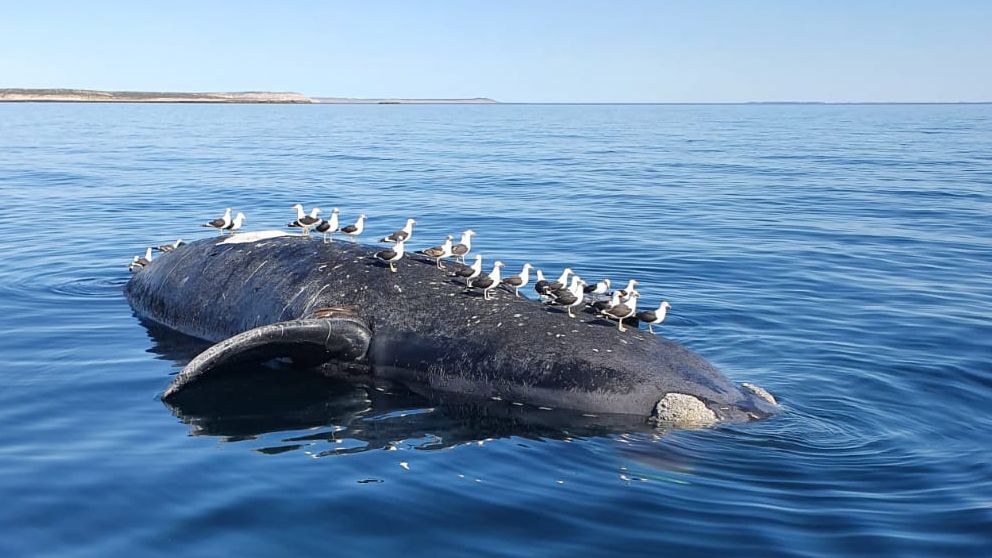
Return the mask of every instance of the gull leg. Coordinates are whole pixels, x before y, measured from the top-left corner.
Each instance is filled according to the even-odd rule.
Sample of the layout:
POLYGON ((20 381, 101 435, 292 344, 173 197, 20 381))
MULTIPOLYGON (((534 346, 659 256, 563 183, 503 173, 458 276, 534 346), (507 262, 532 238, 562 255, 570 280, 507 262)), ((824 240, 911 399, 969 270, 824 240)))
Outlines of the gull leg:
POLYGON ((649 331, 649 332, 653 334, 654 333, 653 328, 653 324, 648 323, 649 331))
POLYGON ((569 317, 573 318, 575 317, 572 313, 572 307, 570 306, 567 307, 567 312, 569 316, 569 317))
POLYGON ((623 318, 620 318, 618 322, 618 330, 622 332, 626 331, 626 328, 623 327, 623 318))
POLYGON ((391 262, 389 263, 391 272, 395 273, 397 270, 393 262, 391 262))

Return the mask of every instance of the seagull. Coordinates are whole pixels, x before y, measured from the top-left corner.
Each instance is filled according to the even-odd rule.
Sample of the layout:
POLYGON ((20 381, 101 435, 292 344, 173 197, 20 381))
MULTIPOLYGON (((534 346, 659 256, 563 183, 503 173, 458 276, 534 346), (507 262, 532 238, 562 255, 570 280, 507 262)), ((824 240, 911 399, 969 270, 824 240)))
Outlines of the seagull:
POLYGON ((352 240, 352 242, 356 242, 357 236, 363 233, 366 216, 363 212, 358 218, 354 224, 346 226, 340 229, 340 232, 349 236, 352 240))
POLYGON ((208 227, 212 227, 219 230, 222 235, 224 230, 224 229, 231 224, 231 208, 226 208, 224 214, 221 218, 215 219, 204 224, 201 226, 208 227))
POLYGON ((466 279, 466 286, 470 288, 472 285, 473 280, 481 274, 482 266, 482 256, 477 254, 475 257, 474 263, 468 267, 463 267, 455 271, 453 275, 458 277, 462 277, 466 279))
POLYGON ((404 240, 399 238, 396 242, 393 248, 380 251, 375 253, 374 257, 389 264, 390 271, 395 273, 397 270, 394 263, 398 261, 403 257, 405 249, 404 240))
POLYGON ((232 233, 237 230, 241 227, 243 222, 246 221, 246 217, 242 212, 238 212, 235 218, 225 229, 231 231, 232 233))
POLYGON ((551 294, 552 299, 550 304, 560 306, 565 306, 569 317, 576 317, 572 312, 572 308, 580 305, 583 301, 583 289, 586 283, 580 279, 576 274, 572 279, 571 283, 568 289, 559 289, 551 294))
POLYGON ((548 284, 545 288, 545 292, 541 293, 542 294, 549 295, 555 291, 562 289, 566 287, 569 275, 574 275, 574 272, 569 268, 565 268, 558 279, 548 284))
POLYGON ((621 303, 621 291, 614 291, 611 295, 610 300, 603 300, 597 301, 592 304, 593 308, 598 312, 602 313, 604 311, 614 307, 621 303))
POLYGON ((309 234, 310 228, 318 224, 322 221, 318 216, 321 211, 319 207, 314 207, 308 216, 303 214, 303 206, 300 204, 296 204, 292 207, 297 210, 297 219, 289 224, 290 227, 303 227, 303 236, 308 236, 309 234))
POLYGON ((465 257, 471 249, 471 237, 477 233, 470 229, 462 232, 460 242, 452 247, 452 255, 458 258, 461 263, 465 264, 465 257))
POLYGON ((339 208, 334 208, 331 212, 329 220, 323 220, 313 229, 323 234, 324 236, 323 241, 326 243, 330 241, 330 235, 339 230, 339 208))
POLYGON ((154 248, 157 252, 166 253, 174 251, 177 248, 185 244, 181 239, 177 239, 174 243, 161 245, 154 248))
POLYGON ((544 276, 542 270, 537 269, 536 272, 536 281, 534 286, 534 290, 541 296, 546 296, 545 292, 550 283, 544 276))
POLYGON ((668 310, 672 306, 666 301, 662 301, 657 310, 652 311, 650 310, 637 313, 637 319, 648 324, 649 331, 654 334, 653 325, 661 324, 665 320, 668 310))
POLYGON ((549 303, 553 303, 558 298, 562 296, 568 296, 574 288, 580 278, 576 275, 573 275, 570 283, 564 287, 548 291, 547 296, 550 298, 549 303))
POLYGON ((413 226, 416 222, 413 218, 408 218, 403 228, 388 235, 380 240, 380 242, 395 242, 399 240, 408 241, 412 235, 413 226))
POLYGON ((519 293, 519 289, 525 287, 529 281, 529 273, 533 266, 529 263, 525 263, 522 267, 522 269, 519 275, 508 277, 502 280, 503 284, 513 288, 514 292, 517 297, 521 296, 519 293))
POLYGON ((453 235, 447 235, 446 239, 442 245, 429 248, 423 251, 424 254, 435 259, 437 268, 440 269, 445 269, 441 262, 442 258, 452 257, 452 245, 453 235))
POLYGON ((622 302, 625 302, 631 298, 631 294, 637 292, 635 287, 639 284, 637 280, 630 279, 626 287, 620 291, 622 302))
POLYGON ((490 291, 500 284, 500 269, 504 266, 503 262, 497 261, 494 264, 492 272, 487 275, 484 275, 473 280, 473 287, 483 289, 483 296, 486 301, 491 299, 490 291))
POLYGON ((298 203, 290 207, 296 210, 297 214, 297 218, 287 226, 295 227, 299 227, 300 226, 298 222, 306 216, 306 214, 302 205, 298 203))
POLYGON ((593 285, 589 285, 585 287, 584 292, 586 294, 605 294, 609 292, 611 281, 607 278, 593 285))
POLYGON ((129 265, 129 271, 134 272, 150 264, 152 260, 152 247, 147 248, 144 257, 139 257, 135 256, 132 261, 129 265))
POLYGON ((636 305, 637 299, 640 295, 635 291, 630 294, 630 298, 627 302, 623 302, 607 310, 602 311, 601 314, 606 317, 618 320, 618 330, 622 332, 627 330, 623 326, 623 320, 632 316, 636 313, 636 305))

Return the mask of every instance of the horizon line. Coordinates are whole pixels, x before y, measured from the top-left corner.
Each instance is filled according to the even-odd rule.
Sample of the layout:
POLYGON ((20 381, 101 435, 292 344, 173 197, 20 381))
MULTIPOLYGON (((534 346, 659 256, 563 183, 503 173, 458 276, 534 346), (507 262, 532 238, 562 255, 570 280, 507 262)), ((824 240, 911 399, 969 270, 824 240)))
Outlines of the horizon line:
POLYGON ((162 91, 129 89, 117 90, 89 89, 65 87, 0 87, 0 91, 8 90, 33 91, 71 91, 105 93, 148 94, 189 94, 196 95, 219 94, 297 94, 319 102, 312 104, 349 104, 347 103, 320 102, 319 99, 337 99, 351 101, 405 101, 424 102, 437 101, 439 105, 452 101, 464 101, 456 104, 471 104, 463 102, 476 100, 485 101, 477 104, 544 105, 953 105, 979 105, 992 104, 992 99, 984 100, 861 100, 828 101, 824 100, 742 100, 720 101, 662 100, 567 100, 539 101, 533 100, 503 101, 482 95, 463 97, 408 97, 400 96, 378 97, 355 97, 340 95, 329 95, 297 93, 289 90, 278 91, 260 90, 224 91, 162 91))

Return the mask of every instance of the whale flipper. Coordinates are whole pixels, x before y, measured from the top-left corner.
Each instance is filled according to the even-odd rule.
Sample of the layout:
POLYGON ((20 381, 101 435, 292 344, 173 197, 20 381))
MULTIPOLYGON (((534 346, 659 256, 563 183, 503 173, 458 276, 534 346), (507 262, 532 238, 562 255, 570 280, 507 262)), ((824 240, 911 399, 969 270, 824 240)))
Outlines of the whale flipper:
POLYGON ((301 319, 279 322, 251 329, 224 340, 208 348, 189 362, 175 378, 163 394, 162 399, 167 400, 214 369, 229 364, 251 361, 261 362, 278 357, 289 357, 302 364, 313 366, 325 363, 332 360, 344 363, 353 363, 365 359, 371 339, 371 332, 362 320, 351 317, 301 319))

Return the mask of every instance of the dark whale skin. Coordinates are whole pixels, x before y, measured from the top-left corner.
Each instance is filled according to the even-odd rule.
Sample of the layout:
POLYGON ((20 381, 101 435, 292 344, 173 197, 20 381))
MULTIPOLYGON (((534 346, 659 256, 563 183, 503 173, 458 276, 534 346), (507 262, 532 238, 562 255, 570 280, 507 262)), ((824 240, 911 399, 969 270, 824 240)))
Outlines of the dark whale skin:
POLYGON ((373 332, 367 360, 375 377, 399 382, 424 395, 450 393, 594 413, 612 413, 650 417, 657 402, 668 392, 697 396, 723 421, 741 421, 765 417, 776 412, 775 406, 734 384, 701 357, 676 342, 632 328, 625 332, 587 312, 574 319, 534 301, 499 290, 492 301, 483 300, 479 291, 469 292, 427 257, 409 254, 398 263, 398 274, 373 258, 374 248, 347 242, 324 243, 300 236, 283 236, 250 242, 226 243, 216 238, 199 240, 158 258, 134 274, 123 290, 136 314, 187 335, 216 342, 262 325, 308 317, 320 309, 346 307, 373 332))

